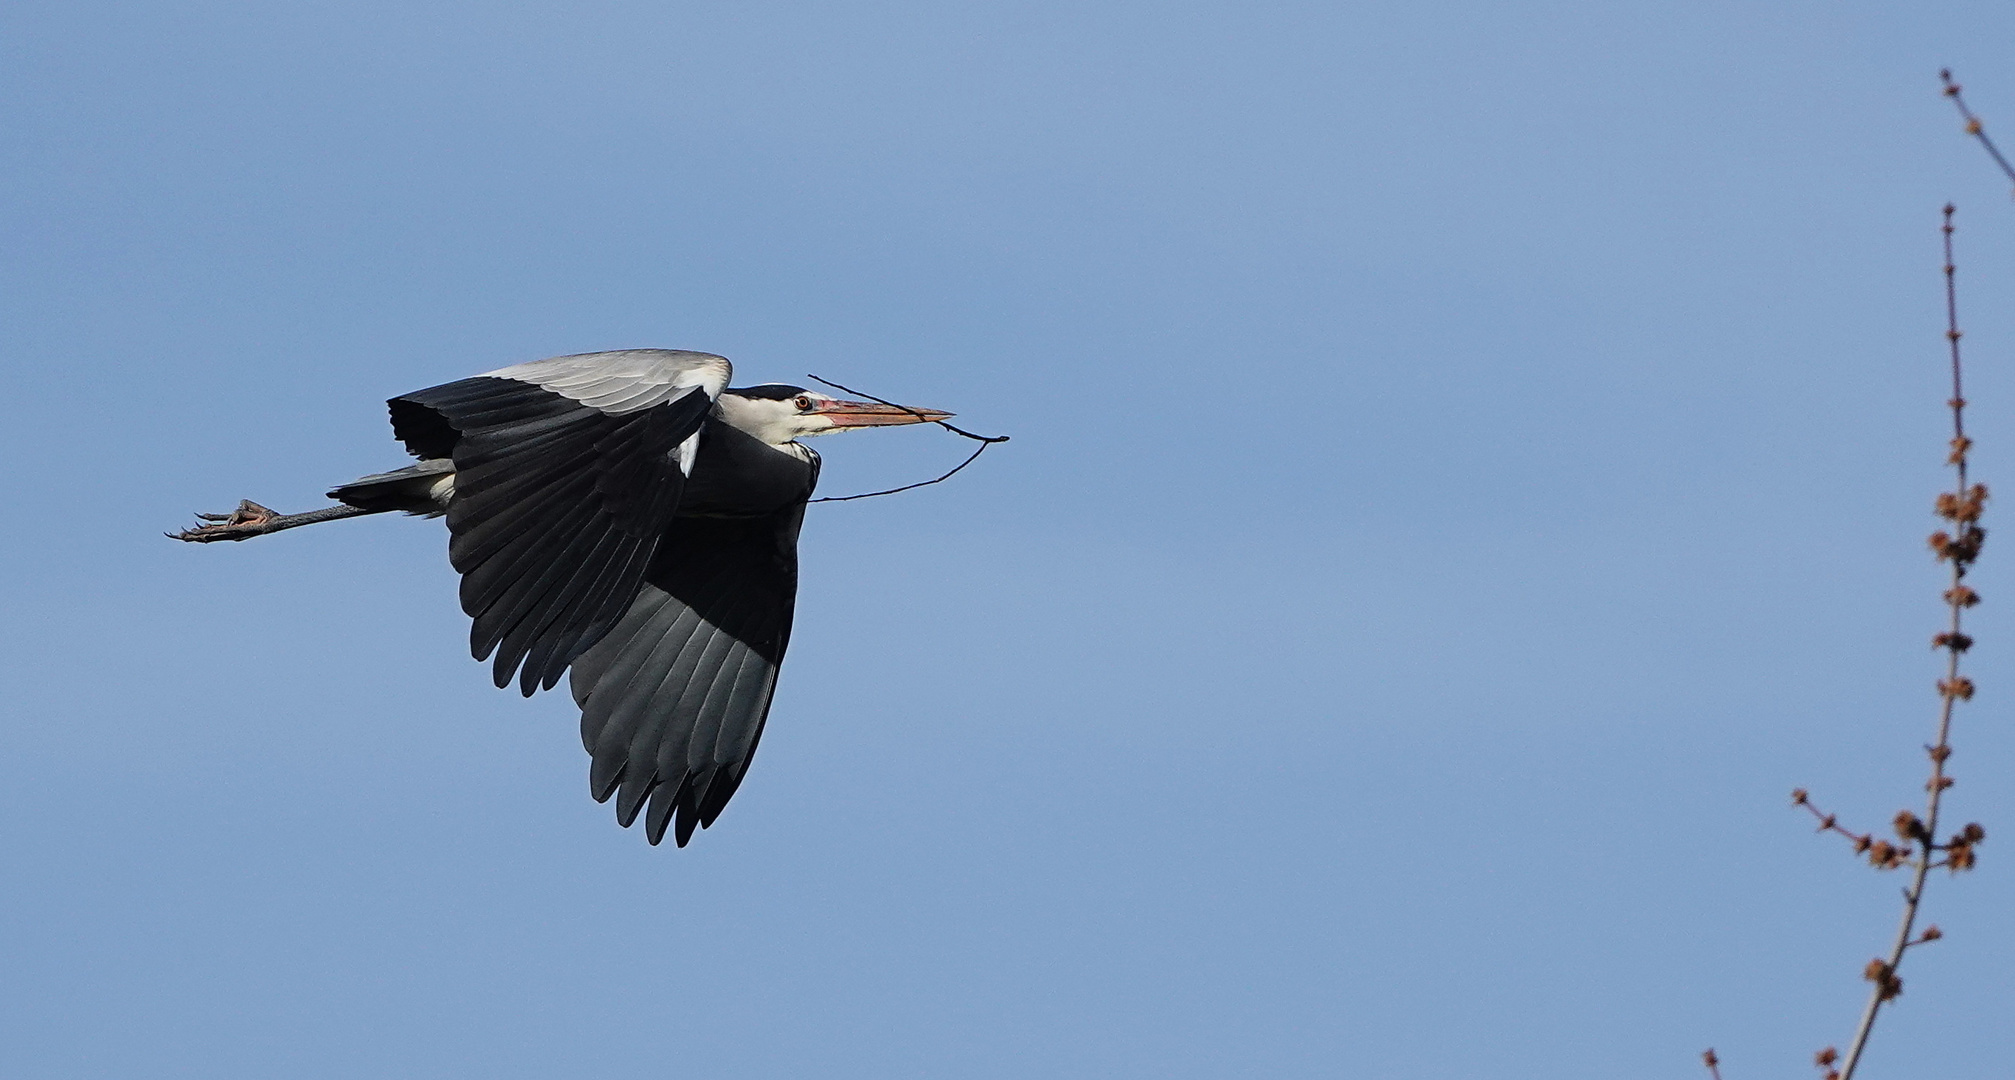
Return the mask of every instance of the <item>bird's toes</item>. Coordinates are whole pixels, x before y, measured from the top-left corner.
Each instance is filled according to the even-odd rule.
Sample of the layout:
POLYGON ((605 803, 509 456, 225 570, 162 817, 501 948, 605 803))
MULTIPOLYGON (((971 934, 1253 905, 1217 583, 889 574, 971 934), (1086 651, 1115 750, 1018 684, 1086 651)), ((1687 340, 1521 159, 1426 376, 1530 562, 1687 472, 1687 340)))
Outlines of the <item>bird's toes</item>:
POLYGON ((198 515, 207 519, 191 528, 167 535, 175 539, 187 542, 208 542, 217 540, 238 538, 235 534, 241 531, 221 518, 213 519, 207 515, 198 515))
POLYGON ((279 516, 276 511, 249 500, 242 500, 238 508, 229 515, 222 519, 225 523, 233 525, 246 525, 263 524, 279 516))
POLYGON ((265 527, 280 516, 276 511, 249 500, 243 500, 235 510, 227 514, 196 513, 198 523, 192 528, 166 535, 187 542, 212 542, 224 540, 243 540, 267 531, 265 527))

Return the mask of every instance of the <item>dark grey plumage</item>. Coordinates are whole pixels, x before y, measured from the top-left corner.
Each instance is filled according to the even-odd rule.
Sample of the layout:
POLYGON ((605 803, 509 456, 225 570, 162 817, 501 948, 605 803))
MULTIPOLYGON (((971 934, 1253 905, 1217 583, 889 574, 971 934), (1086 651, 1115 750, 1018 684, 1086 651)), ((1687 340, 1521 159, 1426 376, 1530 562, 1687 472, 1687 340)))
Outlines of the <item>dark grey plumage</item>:
POLYGON ((497 686, 516 681, 527 697, 571 670, 594 799, 615 799, 618 822, 628 828, 642 812, 653 845, 670 829, 680 847, 715 820, 744 777, 762 733, 791 630, 797 584, 797 539, 819 472, 819 456, 794 438, 854 427, 914 423, 951 414, 835 399, 781 383, 728 391, 729 362, 712 354, 630 349, 538 361, 402 395, 389 401, 394 433, 421 462, 343 485, 330 494, 353 508, 445 515, 474 657, 491 660, 497 686))
POLYGON ((781 383, 729 390, 730 364, 714 354, 646 349, 558 357, 518 365, 399 396, 389 402, 394 434, 419 461, 408 467, 362 477, 329 493, 340 505, 287 515, 249 501, 172 536, 192 543, 238 540, 332 520, 393 511, 445 518, 474 657, 489 660, 499 688, 516 680, 524 695, 551 688, 571 669, 594 799, 616 799, 617 820, 626 828, 642 813, 652 845, 671 830, 680 846, 714 821, 743 780, 760 740, 791 631, 797 584, 797 540, 821 461, 799 438, 865 427, 917 424, 952 414, 879 402, 847 401, 781 383))
POLYGON ((524 694, 553 686, 580 651, 602 635, 627 606, 678 504, 684 477, 673 457, 680 443, 698 433, 713 402, 696 388, 659 405, 615 416, 514 378, 476 377, 405 395, 390 402, 395 433, 417 457, 452 459, 457 479, 447 510, 451 564, 462 574, 461 603, 472 619, 471 648, 478 660, 495 653, 494 675, 501 688, 517 673, 524 694))

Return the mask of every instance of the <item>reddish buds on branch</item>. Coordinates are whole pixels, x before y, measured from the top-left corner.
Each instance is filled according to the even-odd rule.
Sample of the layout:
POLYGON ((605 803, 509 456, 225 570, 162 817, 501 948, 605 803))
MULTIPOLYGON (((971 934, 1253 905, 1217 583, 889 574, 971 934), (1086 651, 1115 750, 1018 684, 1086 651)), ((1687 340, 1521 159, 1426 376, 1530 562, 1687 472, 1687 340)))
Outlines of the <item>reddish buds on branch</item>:
MULTIPOLYGON (((1977 521, 1981 517, 1988 494, 1984 485, 1977 484, 1960 493, 1942 492, 1936 497, 1934 508, 1937 516, 1963 524, 1977 521)), ((1954 439, 1955 446, 1963 440, 1954 439)))
MULTIPOLYGON (((1934 838, 1944 792, 1956 783, 1944 770, 1952 752, 1949 740, 1957 702, 1973 699, 1976 684, 1959 672, 1963 657, 1975 642, 1962 628, 1963 611, 1978 604, 1982 597, 1963 581, 1983 548, 1986 532, 1980 525, 1989 496, 1986 485, 1969 482, 1968 457, 1974 444, 1964 431, 1964 401, 1952 240, 1954 207, 1946 205, 1943 225, 1948 326, 1946 333, 1951 365, 1949 405, 1952 423, 1947 462, 1956 472, 1955 489, 1935 496, 1934 511, 1947 525, 1927 538, 1938 561, 1950 563, 1950 577, 1942 597, 1949 607, 1950 625, 1932 638, 1933 648, 1947 651, 1945 676, 1936 683, 1942 701, 1935 744, 1924 747, 1932 763, 1924 817, 1905 808, 1891 818, 1895 841, 1841 828, 1834 816, 1813 805, 1805 788, 1793 789, 1792 802, 1814 816, 1822 832, 1837 832, 1850 840, 1856 854, 1881 871, 1910 866, 1912 878, 1903 890, 1904 912, 1889 956, 1869 960, 1861 975, 1875 987, 1844 1058, 1833 1046, 1821 1050, 1813 1060, 1825 1080, 1840 1080, 1843 1069, 1851 1075, 1860 1061, 1879 1009, 1904 991, 1898 969, 1909 948, 1942 939, 1942 929, 1930 923, 1912 938, 1929 871, 1942 865, 1954 873, 1975 868, 1985 829, 1970 823, 1941 845, 1934 838)), ((2015 180, 2015 169, 1986 136, 1978 119, 1967 109, 1958 84, 1944 71, 1945 92, 1965 120, 1967 132, 1979 139, 2010 180, 2015 180)), ((1712 1070, 1718 1061, 1711 1050, 1704 1057, 1712 1070)))
POLYGON ((1946 853, 1944 865, 1955 874, 1960 871, 1974 869, 1977 864, 1977 854, 1974 849, 1985 837, 1984 829, 1976 823, 1970 823, 1943 846, 1946 853))
POLYGON ((1902 981, 1893 968, 1887 961, 1878 958, 1870 961, 1864 969, 1863 978, 1878 985, 1879 998, 1885 1002, 1901 995, 1903 986, 1902 981))
POLYGON ((1972 646, 1973 640, 1970 636, 1957 632, 1944 632, 1934 636, 1932 643, 1934 648, 1948 648, 1955 652, 1965 652, 1972 646))
POLYGON ((1939 561, 1951 560, 1963 567, 1975 561, 1984 542, 1985 530, 1973 525, 1961 527, 1959 538, 1955 538, 1942 531, 1936 532, 1928 538, 1928 543, 1939 561))
POLYGON ((1866 846, 1870 864, 1879 870, 1893 870, 1904 864, 1912 851, 1909 847, 1894 845, 1885 840, 1868 841, 1864 838, 1860 838, 1857 843, 1857 851, 1866 846))
POLYGON ((1971 607, 1977 605, 1980 601, 1980 596, 1974 589, 1965 585, 1957 585, 1944 592, 1943 597, 1947 603, 1962 607, 1971 607))

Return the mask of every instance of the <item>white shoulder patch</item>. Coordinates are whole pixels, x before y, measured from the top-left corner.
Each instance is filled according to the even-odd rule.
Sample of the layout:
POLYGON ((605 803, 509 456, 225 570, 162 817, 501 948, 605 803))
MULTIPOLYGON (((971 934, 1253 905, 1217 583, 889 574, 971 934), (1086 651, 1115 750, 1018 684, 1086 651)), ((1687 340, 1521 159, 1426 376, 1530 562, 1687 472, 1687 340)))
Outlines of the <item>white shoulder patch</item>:
POLYGON ((508 378, 530 383, 606 413, 620 414, 658 406, 698 388, 711 400, 717 399, 732 378, 730 361, 718 355, 679 350, 637 349, 562 356, 520 364, 482 373, 489 377, 508 378))

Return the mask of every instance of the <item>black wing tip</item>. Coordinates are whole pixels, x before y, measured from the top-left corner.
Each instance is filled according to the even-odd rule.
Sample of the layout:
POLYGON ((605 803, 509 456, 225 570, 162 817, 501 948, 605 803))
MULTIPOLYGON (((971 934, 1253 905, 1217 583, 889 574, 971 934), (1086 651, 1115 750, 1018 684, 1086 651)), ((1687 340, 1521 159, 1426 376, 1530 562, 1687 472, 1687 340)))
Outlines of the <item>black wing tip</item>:
POLYGON ((618 769, 611 775, 598 781, 591 766, 590 782, 591 786, 590 793, 592 798, 598 803, 606 803, 615 793, 619 788, 622 778, 622 770, 618 769))
POLYGON ((676 843, 679 848, 686 847, 699 823, 698 816, 689 802, 682 801, 676 817, 675 834, 676 843))
MULTIPOLYGON (((523 697, 529 698, 539 691, 553 689, 567 670, 565 664, 547 665, 548 669, 542 671, 540 667, 511 656, 507 652, 498 654, 492 664, 492 678, 496 689, 507 689, 515 680, 523 697)), ((476 660, 485 661, 496 644, 485 646, 474 646, 471 651, 476 660)))
MULTIPOLYGON (((710 828, 725 802, 725 797, 709 798, 710 791, 696 790, 695 776, 688 774, 676 785, 661 781, 654 782, 647 791, 631 802, 619 799, 616 814, 618 826, 628 829, 635 824, 639 816, 643 817, 645 838, 652 847, 660 846, 669 831, 677 848, 686 848, 697 830, 710 828)), ((605 802, 620 789, 620 776, 600 792, 593 792, 598 802, 605 802)), ((705 787, 718 790, 720 786, 709 782, 705 787)), ((729 795, 737 784, 731 783, 726 786, 729 795)))

